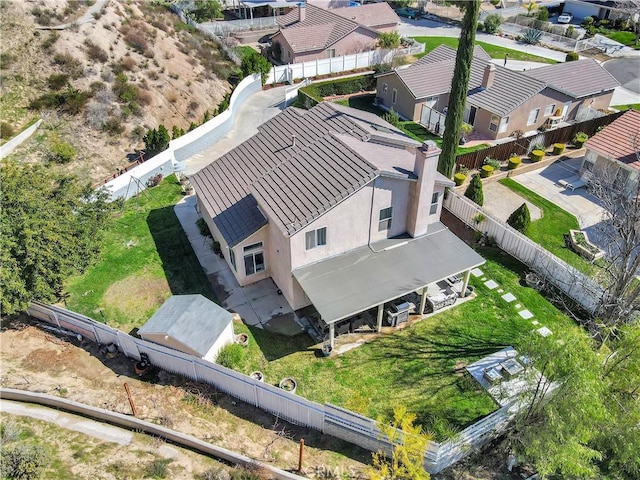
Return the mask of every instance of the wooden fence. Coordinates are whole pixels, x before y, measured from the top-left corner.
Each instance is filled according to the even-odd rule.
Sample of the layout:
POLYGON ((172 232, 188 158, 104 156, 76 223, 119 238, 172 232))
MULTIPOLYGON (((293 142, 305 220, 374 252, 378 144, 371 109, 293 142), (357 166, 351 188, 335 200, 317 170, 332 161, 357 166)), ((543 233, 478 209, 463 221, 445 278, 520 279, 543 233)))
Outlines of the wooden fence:
POLYGON ((546 147, 558 143, 570 143, 577 132, 583 132, 590 136, 594 135, 600 127, 606 126, 621 116, 624 112, 619 112, 563 127, 556 129, 544 131, 537 135, 525 138, 517 139, 491 147, 460 155, 456 157, 456 163, 458 167, 463 166, 471 170, 478 169, 482 166, 485 158, 488 157, 496 159, 500 161, 506 161, 511 154, 522 155, 527 155, 533 148, 534 144, 541 143, 546 147))
MULTIPOLYGON (((223 392, 290 422, 312 428, 357 445, 374 452, 383 451, 389 454, 393 445, 382 437, 376 421, 351 411, 329 404, 320 404, 309 400, 230 369, 155 343, 136 338, 82 315, 59 307, 33 301, 26 312, 30 315, 65 330, 81 334, 85 338, 102 345, 115 344, 125 356, 138 360, 144 352, 154 366, 196 381, 209 384, 223 392)), ((438 473, 482 446, 486 441, 504 430, 514 412, 512 403, 501 408, 460 432, 455 439, 441 443, 430 442, 424 460, 425 469, 432 474, 438 473)))

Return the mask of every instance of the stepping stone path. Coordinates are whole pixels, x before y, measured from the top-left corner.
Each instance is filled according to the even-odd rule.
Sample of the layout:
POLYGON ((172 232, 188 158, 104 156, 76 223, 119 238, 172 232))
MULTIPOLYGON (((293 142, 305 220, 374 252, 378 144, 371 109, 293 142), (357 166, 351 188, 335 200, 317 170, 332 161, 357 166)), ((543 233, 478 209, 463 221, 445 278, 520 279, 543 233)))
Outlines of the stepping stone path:
POLYGON ((539 325, 539 322, 537 320, 533 320, 535 321, 532 321, 532 324, 535 326, 539 325))
POLYGON ((502 296, 502 298, 508 303, 510 303, 516 300, 516 298, 512 293, 508 293, 502 296))
POLYGON ((533 317, 533 315, 529 310, 525 309, 517 313, 524 319, 529 319, 533 317))
POLYGON ((485 274, 479 268, 475 268, 471 270, 471 274, 475 277, 481 277, 485 274))
POLYGON ((542 326, 544 327, 539 328, 537 331, 541 336, 546 337, 552 334, 552 332, 549 328, 542 326))
POLYGON ((517 309, 521 309, 522 307, 522 305, 520 304, 516 304, 515 307, 517 309))
POLYGON ((502 293, 505 291, 501 288, 500 287, 497 291, 499 292, 497 293, 502 293))
POLYGON ((498 287, 498 284, 493 280, 489 280, 484 283, 484 284, 488 289, 492 290, 498 287))

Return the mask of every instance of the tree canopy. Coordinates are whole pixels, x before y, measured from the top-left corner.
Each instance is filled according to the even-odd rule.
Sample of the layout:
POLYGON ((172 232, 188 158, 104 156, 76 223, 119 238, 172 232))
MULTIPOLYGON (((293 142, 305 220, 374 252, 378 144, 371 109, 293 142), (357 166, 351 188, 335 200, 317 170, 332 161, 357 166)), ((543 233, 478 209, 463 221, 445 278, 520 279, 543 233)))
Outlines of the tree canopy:
POLYGON ((80 273, 91 263, 98 253, 102 231, 109 219, 110 208, 106 193, 97 193, 86 183, 71 175, 54 173, 46 167, 22 165, 12 161, 3 161, 0 167, 1 200, 0 221, 2 232, 0 239, 0 259, 2 266, 0 270, 0 304, 3 314, 10 314, 24 310, 31 300, 52 301, 60 297, 63 291, 65 281, 70 275, 80 273))

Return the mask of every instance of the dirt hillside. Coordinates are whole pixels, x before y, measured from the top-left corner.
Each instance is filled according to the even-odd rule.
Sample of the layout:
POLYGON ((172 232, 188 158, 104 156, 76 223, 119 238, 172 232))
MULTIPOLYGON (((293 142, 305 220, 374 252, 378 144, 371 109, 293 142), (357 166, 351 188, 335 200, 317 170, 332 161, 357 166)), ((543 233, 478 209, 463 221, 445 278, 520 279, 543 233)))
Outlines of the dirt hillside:
POLYGON ((94 1, 14 0, 0 3, 0 24, 2 76, 0 103, 3 139, 9 138, 39 118, 45 119, 38 132, 14 152, 13 157, 26 162, 49 161, 54 167, 74 172, 97 182, 111 175, 136 157, 135 150, 143 147, 142 138, 148 129, 164 124, 171 133, 174 126, 187 132, 191 125, 200 125, 205 115, 212 115, 230 87, 227 79, 235 66, 223 56, 214 42, 189 28, 165 7, 150 1, 108 0, 103 8, 92 14, 92 22, 80 25, 73 23, 85 14, 94 1), (71 24, 65 30, 46 30, 53 26, 71 24))

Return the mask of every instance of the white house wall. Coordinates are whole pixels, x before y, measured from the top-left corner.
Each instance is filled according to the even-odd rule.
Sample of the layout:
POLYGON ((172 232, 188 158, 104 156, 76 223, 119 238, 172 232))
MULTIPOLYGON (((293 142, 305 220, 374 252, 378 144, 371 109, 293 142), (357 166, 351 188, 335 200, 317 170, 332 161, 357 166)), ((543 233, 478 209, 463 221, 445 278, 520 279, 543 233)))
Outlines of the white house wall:
POLYGON ((207 353, 202 357, 203 359, 214 363, 217 356, 221 349, 235 341, 234 336, 233 323, 229 322, 218 338, 214 343, 207 353))

